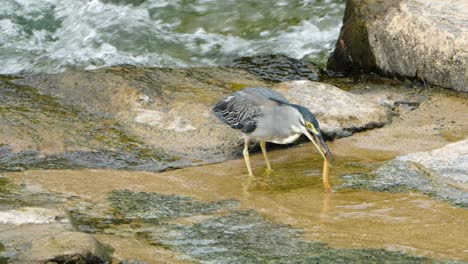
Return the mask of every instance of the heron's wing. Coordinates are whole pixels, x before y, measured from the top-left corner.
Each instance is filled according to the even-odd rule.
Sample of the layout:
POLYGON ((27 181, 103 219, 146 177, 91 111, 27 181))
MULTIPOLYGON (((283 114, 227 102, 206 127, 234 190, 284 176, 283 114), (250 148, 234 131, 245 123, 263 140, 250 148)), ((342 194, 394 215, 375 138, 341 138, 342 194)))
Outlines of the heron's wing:
POLYGON ((286 98, 285 98, 279 93, 267 88, 247 88, 245 89, 234 93, 216 104, 213 109, 214 114, 223 122, 235 129, 241 129, 242 132, 247 133, 254 131, 257 126, 257 119, 264 114, 264 110, 268 105, 277 104, 277 101, 288 102, 286 98))
POLYGON ((289 103, 289 101, 280 93, 268 88, 258 87, 250 87, 252 88, 247 88, 241 91, 239 92, 241 92, 253 95, 255 98, 260 99, 275 100, 273 101, 279 102, 277 101, 284 103, 289 103))

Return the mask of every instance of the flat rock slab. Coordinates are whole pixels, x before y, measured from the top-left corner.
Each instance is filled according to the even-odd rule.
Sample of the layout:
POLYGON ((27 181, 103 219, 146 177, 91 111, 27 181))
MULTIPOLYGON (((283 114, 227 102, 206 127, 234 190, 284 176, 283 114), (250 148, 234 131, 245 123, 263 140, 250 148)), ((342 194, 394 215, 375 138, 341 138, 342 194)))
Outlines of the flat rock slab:
POLYGON ((179 254, 181 259, 194 262, 221 263, 307 263, 331 262, 359 263, 365 260, 373 262, 377 261, 403 263, 425 263, 431 259, 407 254, 380 249, 340 249, 331 247, 324 243, 314 242, 303 240, 301 236, 303 231, 287 225, 275 223, 254 210, 238 210, 234 200, 229 201, 221 200, 206 203, 198 201, 190 197, 179 195, 164 195, 157 193, 134 192, 127 190, 114 190, 108 197, 111 201, 111 205, 118 213, 110 218, 108 214, 96 215, 96 211, 90 207, 81 209, 81 219, 73 219, 82 226, 86 224, 93 225, 81 231, 91 230, 98 235, 103 233, 129 237, 136 236, 147 243, 160 245, 179 254), (111 219, 116 216, 121 217, 125 215, 125 219, 111 219), (194 217, 187 221, 183 221, 182 217, 194 217), (88 216, 92 221, 84 221, 88 216), (161 204, 155 207, 156 203, 161 204))
POLYGON ((350 0, 347 4, 344 21, 335 50, 329 59, 328 68, 333 71, 350 73, 363 72, 375 72, 393 76, 415 77, 436 85, 460 91, 468 92, 468 3, 464 0, 451 0, 442 2, 434 0, 394 0, 388 1, 350 0))
POLYGON ((321 129, 324 133, 330 137, 341 137, 348 136, 355 132, 373 128, 381 127, 385 124, 390 121, 392 114, 388 109, 365 99, 358 95, 350 93, 328 84, 310 81, 293 81, 276 85, 273 89, 284 94, 286 98, 292 102, 309 108, 317 117, 320 123, 321 129))
MULTIPOLYGON (((201 68, 181 69, 128 67, 105 68, 91 71, 79 71, 53 75, 36 75, 0 83, 0 101, 4 102, 4 107, 0 109, 0 168, 6 170, 20 170, 26 168, 104 168, 161 171, 167 169, 226 160, 239 155, 243 141, 240 133, 221 123, 211 112, 213 105, 224 97, 245 87, 270 86, 244 70, 229 68, 201 68)), ((381 126, 389 121, 390 111, 331 85, 307 81, 297 81, 278 85, 273 88, 285 93, 293 102, 305 105, 318 115, 325 133, 330 137, 350 136, 353 132, 381 126)))
POLYGON ((68 231, 52 236, 43 238, 33 239, 31 250, 23 254, 18 258, 22 261, 36 261, 64 263, 108 263, 111 259, 107 253, 104 246, 91 236, 90 235, 78 232, 68 231))
POLYGON ((23 207, 25 208, 14 209, 6 211, 0 211, 0 224, 11 224, 15 225, 28 224, 45 224, 59 222, 67 222, 68 220, 64 213, 54 209, 50 209, 37 207, 23 207))
POLYGON ((411 190, 419 191, 462 207, 468 207, 468 140, 464 140, 459 142, 453 143, 432 151, 407 154, 396 158, 386 163, 375 171, 370 177, 366 176, 348 176, 348 183, 344 186, 356 188, 362 188, 380 191, 400 192, 411 190))
POLYGON ((413 162, 419 165, 420 169, 424 171, 430 178, 436 178, 445 182, 450 185, 452 185, 464 190, 468 193, 468 140, 463 140, 429 152, 420 152, 406 155, 398 158, 400 160, 413 162))
POLYGON ((239 145, 238 135, 232 130, 217 122, 215 117, 211 115, 211 106, 222 96, 247 86, 267 85, 245 71, 240 69, 212 68, 183 69, 141 68, 128 66, 107 68, 91 71, 80 71, 54 75, 37 75, 18 79, 13 82, 4 82, 3 91, 6 109, 0 113, 4 118, 0 119, 0 152, 5 153, 0 158, 0 169, 13 170, 27 168, 77 168, 81 167, 96 168, 115 168, 160 171, 169 168, 174 168, 222 160, 232 155, 239 145))

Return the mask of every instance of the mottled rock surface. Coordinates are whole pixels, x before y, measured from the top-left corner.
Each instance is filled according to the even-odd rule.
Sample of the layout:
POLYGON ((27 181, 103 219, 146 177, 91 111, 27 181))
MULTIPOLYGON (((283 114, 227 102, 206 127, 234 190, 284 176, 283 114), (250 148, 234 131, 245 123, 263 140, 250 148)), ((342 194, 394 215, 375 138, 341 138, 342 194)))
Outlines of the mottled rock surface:
POLYGON ((393 76, 415 77, 436 85, 460 91, 468 91, 468 3, 463 0, 438 1, 408 0, 374 1, 366 0, 348 0, 345 13, 344 21, 336 47, 328 62, 328 69, 337 72, 353 73, 368 72, 375 72, 393 76))
POLYGON ((106 251, 105 247, 91 236, 80 232, 63 232, 53 236, 43 238, 33 239, 31 250, 23 254, 20 258, 21 260, 30 261, 51 261, 59 263, 107 263, 110 259, 106 251))
MULTIPOLYGON (((28 168, 107 168, 157 171, 224 160, 239 155, 243 141, 241 134, 218 121, 211 112, 213 105, 219 100, 235 91, 251 86, 270 86, 244 70, 229 68, 201 68, 181 69, 143 68, 127 66, 106 68, 90 71, 78 71, 52 75, 38 75, 0 82, 0 170, 20 170, 28 168)), ((318 114, 324 130, 329 137, 349 136, 353 132, 381 126, 389 120, 389 111, 330 85, 304 81, 280 84, 274 88, 288 93, 292 102, 303 104, 318 114)))
POLYGON ((331 137, 342 137, 351 135, 354 132, 372 128, 380 127, 390 121, 391 115, 389 110, 375 103, 368 101, 357 95, 345 91, 331 85, 318 82, 306 81, 294 81, 278 84, 273 88, 286 96, 291 102, 308 107, 317 117, 320 123, 321 129, 325 134, 331 137))
POLYGON ((243 70, 212 68, 184 69, 139 68, 129 66, 102 69, 91 71, 80 71, 54 75, 37 75, 11 81, 7 80, 0 84, 0 100, 4 103, 0 109, 0 153, 0 168, 7 170, 18 170, 26 168, 68 168, 72 167, 137 169, 158 171, 170 168, 222 160, 230 156, 239 143, 236 133, 216 121, 211 114, 211 106, 223 95, 245 87, 265 84, 243 70))
POLYGON ((400 156, 388 162, 376 170, 370 177, 350 177, 349 186, 356 187, 362 187, 380 191, 398 192, 411 190, 418 191, 428 194, 462 207, 468 207, 468 140, 464 140, 456 143, 449 144, 441 148, 426 152, 418 152, 400 156))
POLYGON ((6 178, 0 177, 0 263, 46 263, 51 260, 60 263, 105 263, 110 260, 108 249, 88 234, 75 232, 73 226, 66 213, 58 204, 64 202, 64 197, 33 186, 19 186, 10 182, 6 178))
POLYGON ((21 208, 4 211, 0 211, 0 224, 11 224, 15 225, 28 224, 45 224, 57 222, 66 222, 68 221, 64 213, 53 209, 42 208, 38 207, 25 207, 21 208))

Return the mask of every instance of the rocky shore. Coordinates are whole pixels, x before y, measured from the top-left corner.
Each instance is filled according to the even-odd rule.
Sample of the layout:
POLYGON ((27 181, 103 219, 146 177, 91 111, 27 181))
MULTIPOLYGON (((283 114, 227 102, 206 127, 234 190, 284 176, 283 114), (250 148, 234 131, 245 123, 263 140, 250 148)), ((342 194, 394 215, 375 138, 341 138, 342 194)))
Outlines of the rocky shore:
POLYGON ((468 216, 468 78, 467 26, 463 14, 467 7, 462 1, 451 1, 452 10, 434 1, 398 0, 384 2, 349 0, 341 33, 328 65, 328 72, 341 72, 350 76, 330 77, 311 63, 276 55, 241 58, 228 67, 184 68, 177 69, 124 66, 51 74, 0 77, 0 263, 310 263, 329 262, 352 263, 464 263, 468 261, 466 220, 468 216), (293 146, 270 146, 273 175, 263 175, 262 154, 251 156, 256 179, 247 177, 241 154, 243 140, 238 133, 222 124, 211 114, 212 104, 231 93, 252 86, 269 87, 283 94, 292 102, 306 106, 315 113, 336 160, 331 174, 335 193, 323 194, 320 177, 321 158, 304 140, 293 146), (410 79, 392 79, 363 73, 374 73, 410 79))

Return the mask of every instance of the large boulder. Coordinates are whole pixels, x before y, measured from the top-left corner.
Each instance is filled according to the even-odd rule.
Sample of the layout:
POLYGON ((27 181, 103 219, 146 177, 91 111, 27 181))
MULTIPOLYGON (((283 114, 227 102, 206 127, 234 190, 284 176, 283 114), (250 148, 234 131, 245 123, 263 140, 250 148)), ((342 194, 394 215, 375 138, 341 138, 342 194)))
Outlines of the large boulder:
POLYGON ((375 72, 393 76, 415 77, 436 85, 460 91, 468 92, 468 2, 461 0, 440 1, 432 0, 397 0, 383 1, 361 0, 348 0, 342 27, 335 49, 328 62, 328 69, 337 72, 353 73, 362 72, 375 72))

